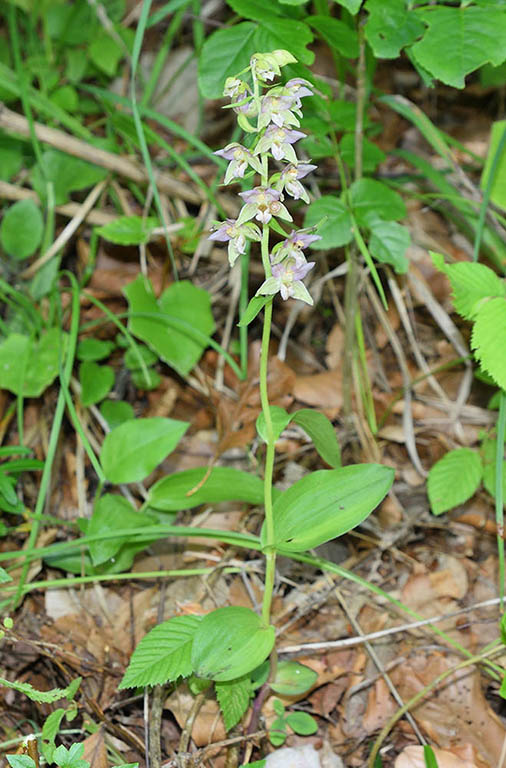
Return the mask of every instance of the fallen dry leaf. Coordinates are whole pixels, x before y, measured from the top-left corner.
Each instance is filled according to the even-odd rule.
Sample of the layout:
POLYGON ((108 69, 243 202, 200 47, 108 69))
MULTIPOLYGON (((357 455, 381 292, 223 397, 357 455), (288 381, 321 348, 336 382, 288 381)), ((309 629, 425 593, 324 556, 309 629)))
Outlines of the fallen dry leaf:
POLYGON ((84 750, 83 759, 89 762, 92 768, 108 768, 108 763, 107 752, 105 744, 103 730, 100 728, 93 734, 84 740, 84 750))
MULTIPOLYGON (((484 763, 481 759, 477 762, 468 759, 464 759, 453 752, 448 750, 435 747, 433 749, 437 762, 439 768, 488 768, 489 763, 484 763)), ((426 768, 423 746, 413 745, 405 748, 395 761, 394 768, 426 768)))

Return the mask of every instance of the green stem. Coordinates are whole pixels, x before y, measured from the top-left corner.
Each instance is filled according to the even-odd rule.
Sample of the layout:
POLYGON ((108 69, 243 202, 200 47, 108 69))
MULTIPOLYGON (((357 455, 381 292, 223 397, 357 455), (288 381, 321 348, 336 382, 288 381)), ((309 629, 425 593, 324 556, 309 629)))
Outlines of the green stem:
POLYGON ((504 590, 505 572, 504 539, 503 475, 504 459, 504 446, 506 422, 506 392, 502 390, 500 396, 500 402, 497 426, 496 459, 495 507, 496 517, 497 534, 499 569, 499 585, 500 607, 502 612, 504 609, 504 590))
POLYGON ((272 297, 265 306, 260 365, 260 392, 263 415, 265 420, 267 441, 264 476, 264 505, 266 536, 266 566, 265 581, 262 611, 262 618, 267 626, 270 622, 270 613, 274 586, 276 555, 274 547, 274 531, 273 514, 272 485, 275 451, 275 441, 268 397, 267 381, 268 371, 268 356, 272 314, 272 297))

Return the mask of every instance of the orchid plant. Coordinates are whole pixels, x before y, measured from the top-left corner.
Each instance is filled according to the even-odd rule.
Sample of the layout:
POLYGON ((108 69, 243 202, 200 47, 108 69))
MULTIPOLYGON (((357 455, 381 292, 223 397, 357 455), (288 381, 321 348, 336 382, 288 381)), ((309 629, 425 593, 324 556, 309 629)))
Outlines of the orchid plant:
POLYGON ((225 82, 224 95, 229 97, 240 127, 247 134, 254 134, 249 148, 235 141, 215 153, 229 161, 224 180, 228 185, 250 176, 257 176, 258 185, 238 194, 243 203, 237 218, 216 223, 209 239, 228 244, 228 258, 231 268, 246 251, 247 241, 259 243, 265 278, 243 314, 241 325, 247 325, 264 309, 259 382, 262 411, 257 420, 257 431, 265 446, 263 479, 265 519, 259 537, 241 535, 241 546, 261 550, 265 558, 265 578, 261 615, 246 607, 224 606, 204 616, 178 615, 158 625, 145 636, 135 650, 120 687, 146 686, 189 677, 190 690, 197 692, 213 682, 227 730, 236 725, 243 716, 255 691, 259 689, 252 717, 257 717, 265 696, 272 692, 298 696, 315 684, 315 672, 297 662, 277 660, 271 610, 275 581, 277 555, 305 557, 302 553, 344 533, 362 522, 385 496, 393 480, 393 469, 373 463, 342 467, 339 445, 331 422, 322 414, 306 408, 290 414, 283 409, 269 404, 268 392, 268 363, 273 303, 278 292, 282 300, 297 299, 312 305, 313 300, 303 281, 316 263, 307 259, 304 252, 320 239, 313 228, 285 230, 294 221, 286 204, 290 198, 309 203, 309 195, 301 181, 317 167, 309 163, 299 163, 293 145, 306 134, 299 130, 303 98, 312 95, 311 83, 297 76, 280 86, 273 83, 283 67, 296 61, 286 50, 254 54, 247 68, 225 82), (273 487, 276 440, 291 421, 307 432, 319 454, 331 469, 311 472, 282 493, 273 487))

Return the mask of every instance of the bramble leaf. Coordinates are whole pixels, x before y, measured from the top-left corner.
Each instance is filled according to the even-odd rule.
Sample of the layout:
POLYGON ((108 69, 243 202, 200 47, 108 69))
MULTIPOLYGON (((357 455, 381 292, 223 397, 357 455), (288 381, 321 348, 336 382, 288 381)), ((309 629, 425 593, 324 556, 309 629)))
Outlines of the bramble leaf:
POLYGON ((498 386, 506 391, 506 356, 504 352, 504 339, 506 339, 506 297, 491 299, 482 303, 477 311, 471 339, 471 347, 475 350, 475 355, 483 369, 490 374, 498 386))
POLYGON ((215 683, 216 696, 221 709, 226 731, 228 731, 238 724, 248 707, 252 692, 251 682, 248 675, 242 677, 234 680, 219 682, 215 683))

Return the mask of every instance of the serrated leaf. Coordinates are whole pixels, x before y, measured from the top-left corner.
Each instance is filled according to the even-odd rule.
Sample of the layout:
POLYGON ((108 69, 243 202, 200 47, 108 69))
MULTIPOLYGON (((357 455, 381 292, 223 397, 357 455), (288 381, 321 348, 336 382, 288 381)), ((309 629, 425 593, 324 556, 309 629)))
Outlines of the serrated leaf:
POLYGON ((485 265, 473 262, 461 262, 454 264, 445 264, 443 255, 430 252, 434 265, 447 276, 451 283, 453 300, 456 311, 465 319, 473 320, 483 300, 489 297, 500 297, 506 295, 506 282, 501 279, 489 268, 485 265))
POLYGON ((367 0, 365 7, 369 14, 365 28, 365 36, 374 53, 375 57, 389 59, 398 57, 402 48, 413 43, 424 31, 424 25, 412 10, 407 9, 405 0, 367 0))
MULTIPOLYGON (((376 464, 360 464, 332 470, 322 470, 314 472, 304 477, 289 488, 274 503, 273 509, 274 527, 274 545, 280 552, 299 552, 310 549, 345 533, 363 521, 383 499, 393 483, 394 469, 376 464)), ((262 545, 266 546, 266 527, 264 522, 261 534, 262 545)))
POLYGON ((138 245, 148 242, 151 233, 158 225, 158 221, 155 217, 145 218, 138 216, 124 216, 116 219, 103 226, 95 228, 96 233, 105 239, 116 244, 123 245, 138 245))
POLYGON ((7 754, 6 758, 11 768, 36 768, 36 765, 34 761, 30 756, 26 755, 7 754))
POLYGON ((333 49, 338 51, 342 56, 353 59, 358 57, 358 40, 356 31, 343 22, 327 15, 306 16, 305 20, 328 44, 333 49))
POLYGON ((352 228, 352 219, 348 210, 343 202, 336 197, 327 195, 323 196, 311 203, 307 209, 304 222, 304 227, 312 227, 322 222, 316 233, 322 238, 311 245, 313 250, 324 250, 339 247, 349 243, 353 239, 352 228))
POLYGON ((129 328, 133 334, 150 346, 160 358, 182 375, 187 375, 199 360, 208 341, 198 340, 191 334, 193 330, 207 337, 214 333, 215 325, 211 310, 210 296, 206 291, 185 280, 174 283, 165 290, 157 302, 150 282, 140 275, 123 289, 129 304, 129 328), (170 324, 170 319, 183 324, 183 330, 170 324))
POLYGON ((84 407, 88 407, 97 403, 104 399, 112 389, 115 380, 114 371, 109 365, 101 365, 92 361, 84 361, 79 367, 79 379, 81 387, 81 403, 84 407))
POLYGON ((235 75, 249 65, 250 58, 257 50, 254 38, 258 27, 254 22, 244 22, 226 29, 221 29, 211 34, 204 43, 199 59, 199 87, 203 97, 209 99, 217 99, 222 97, 224 84, 227 77, 235 75))
POLYGON ((224 501, 241 501, 253 504, 262 504, 264 491, 262 479, 250 473, 226 467, 214 467, 203 484, 202 482, 207 473, 206 467, 202 467, 171 474, 155 483, 149 490, 148 503, 153 508, 165 511, 176 511, 192 508, 201 504, 212 504, 224 501), (189 493, 196 489, 195 493, 189 493))
POLYGON ((482 463, 478 453, 469 448, 465 447, 449 452, 430 469, 427 481, 427 491, 432 512, 436 515, 441 514, 454 507, 464 503, 475 493, 481 481, 483 472, 482 463))
MULTIPOLYGON (((276 441, 291 420, 291 416, 283 408, 276 406, 269 406, 273 431, 273 437, 276 441)), ((266 443, 268 442, 267 429, 264 413, 262 411, 257 418, 256 423, 256 428, 258 433, 262 440, 266 443)))
POLYGON ((167 418, 140 418, 127 421, 115 428, 105 437, 100 456, 102 466, 107 479, 114 484, 140 482, 152 472, 163 460, 167 455, 173 451, 188 428, 189 423, 167 418))
POLYGON ((215 683, 216 696, 221 710, 226 731, 228 731, 238 724, 248 707, 250 701, 252 690, 250 678, 246 675, 235 680, 220 682, 215 683))
POLYGON ((332 467, 337 468, 341 466, 341 453, 340 448, 333 425, 325 415, 314 410, 310 409, 301 409, 292 415, 292 421, 301 427, 308 435, 311 439, 315 448, 324 461, 332 467))
POLYGON ((186 677, 192 673, 191 650, 195 634, 201 622, 202 617, 189 615, 175 617, 156 626, 146 635, 142 638, 133 653, 124 676, 119 685, 120 689, 142 686, 161 684, 175 680, 179 677, 186 677))
POLYGON ((315 54, 306 47, 313 41, 313 35, 309 27, 304 22, 283 18, 272 18, 265 19, 259 24, 254 37, 255 44, 258 51, 267 51, 279 49, 287 49, 300 62, 308 66, 313 65, 315 54))
POLYGON ((17 201, 5 211, 0 228, 0 238, 4 251, 15 260, 24 260, 33 254, 41 243, 44 225, 40 209, 32 199, 17 201))
POLYGON ((216 610, 206 615, 202 620, 194 636, 191 658, 194 671, 198 676, 220 682, 232 680, 250 672, 267 658, 273 647, 275 638, 274 626, 265 626, 259 616, 250 609, 237 606, 228 606, 216 610))
POLYGON ((425 69, 445 84, 458 88, 465 88, 465 76, 487 63, 497 66, 506 59, 506 15, 503 8, 499 9, 460 5, 460 7, 441 7, 423 8, 418 11, 420 18, 428 25, 428 29, 422 39, 411 47, 411 51, 417 62, 425 69))
POLYGON ((411 242, 410 234, 408 229, 394 221, 374 221, 371 226, 371 237, 369 243, 370 252, 377 261, 392 265, 396 273, 401 274, 406 274, 409 266, 409 262, 405 254, 411 242))
POLYGON ((501 389, 506 390, 506 356, 504 352, 504 342, 506 338, 506 298, 494 298, 480 305, 476 315, 472 333, 471 346, 475 350, 475 355, 483 369, 490 374, 496 383, 501 389))
POLYGON ((371 226, 375 219, 382 219, 388 221, 401 219, 406 216, 406 208, 401 196, 381 182, 371 179, 362 178, 352 183, 349 190, 350 204, 359 224, 365 226, 371 226))
POLYGON ((0 684, 6 687, 17 691, 24 694, 32 701, 40 703, 52 703, 63 698, 68 698, 70 694, 74 695, 75 691, 82 681, 81 677, 75 679, 70 685, 63 689, 57 688, 47 691, 39 691, 35 689, 28 683, 24 683, 16 681, 10 681, 0 677, 0 684))

